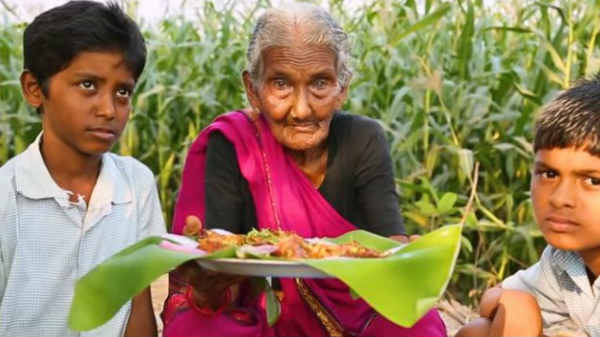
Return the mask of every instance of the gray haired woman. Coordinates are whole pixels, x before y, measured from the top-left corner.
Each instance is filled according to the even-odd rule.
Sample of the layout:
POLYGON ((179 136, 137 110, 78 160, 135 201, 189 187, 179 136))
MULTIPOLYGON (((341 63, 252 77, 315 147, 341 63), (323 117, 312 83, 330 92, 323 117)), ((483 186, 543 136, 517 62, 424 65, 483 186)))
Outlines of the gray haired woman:
MULTIPOLYGON (((327 12, 317 6, 306 4, 295 4, 279 9, 269 9, 260 17, 250 40, 247 56, 248 68, 242 75, 250 108, 227 113, 218 118, 201 133, 188 152, 172 230, 178 234, 195 234, 201 228, 221 228, 243 235, 255 228, 292 231, 303 237, 333 237, 359 228, 405 242, 406 238, 394 186, 394 173, 383 131, 375 121, 365 117, 339 112, 347 94, 351 76, 349 43, 346 34, 327 12)), ((353 299, 347 286, 337 280, 274 278, 273 285, 281 306, 281 314, 276 324, 268 326, 265 312, 265 294, 252 291, 251 282, 243 277, 209 272, 192 265, 186 265, 171 273, 170 293, 163 314, 165 336, 306 336, 341 335, 446 336, 445 328, 437 312, 431 311, 411 328, 398 327, 377 313, 365 302, 353 299)))

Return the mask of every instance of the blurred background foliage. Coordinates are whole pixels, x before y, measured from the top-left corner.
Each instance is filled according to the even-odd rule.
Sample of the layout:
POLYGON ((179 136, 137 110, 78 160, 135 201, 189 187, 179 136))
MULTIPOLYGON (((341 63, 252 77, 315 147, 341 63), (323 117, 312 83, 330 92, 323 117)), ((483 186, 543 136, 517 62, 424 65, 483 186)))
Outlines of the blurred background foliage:
MULTIPOLYGON (((517 1, 367 0, 364 5, 351 12, 342 0, 316 1, 329 9, 345 28, 353 40, 354 74, 346 110, 378 119, 387 132, 395 165, 397 189, 409 233, 423 233, 466 217, 462 249, 448 295, 466 303, 476 301, 484 288, 495 284, 511 273, 536 261, 545 243, 534 222, 529 193, 530 172, 532 161, 532 122, 541 105, 578 79, 593 75, 600 67, 600 54, 595 42, 600 29, 600 0, 517 1), (465 215, 465 207, 473 184, 472 173, 476 162, 480 164, 476 196, 472 211, 465 215)), ((253 9, 241 11, 231 2, 224 6, 207 1, 195 17, 168 18, 144 29, 149 49, 147 66, 137 86, 130 121, 114 152, 139 158, 155 172, 165 218, 171 218, 187 148, 203 127, 221 113, 246 106, 240 74, 245 66, 245 52, 254 19, 269 2, 258 2, 253 9)), ((39 116, 22 100, 18 79, 22 68, 22 34, 25 23, 0 25, 0 165, 26 148, 40 130, 39 116)), ((129 13, 136 17, 135 2, 125 3, 129 13)))

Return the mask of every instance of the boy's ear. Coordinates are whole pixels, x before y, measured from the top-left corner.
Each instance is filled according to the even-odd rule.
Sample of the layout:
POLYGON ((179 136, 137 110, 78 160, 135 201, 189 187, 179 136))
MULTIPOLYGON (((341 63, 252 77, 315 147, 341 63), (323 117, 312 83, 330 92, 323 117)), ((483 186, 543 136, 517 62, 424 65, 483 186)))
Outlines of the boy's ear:
POLYGON ((21 86, 24 97, 28 103, 37 109, 41 107, 43 100, 43 94, 41 86, 37 80, 29 70, 24 70, 20 77, 21 86))

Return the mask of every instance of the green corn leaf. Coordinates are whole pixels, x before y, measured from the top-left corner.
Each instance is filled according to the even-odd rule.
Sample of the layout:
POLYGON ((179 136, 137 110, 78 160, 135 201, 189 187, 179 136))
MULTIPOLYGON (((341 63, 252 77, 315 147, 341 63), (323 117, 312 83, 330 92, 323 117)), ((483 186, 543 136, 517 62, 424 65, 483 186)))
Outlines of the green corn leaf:
POLYGON ((473 44, 474 26, 474 8, 473 4, 469 2, 468 7, 467 14, 465 20, 459 40, 459 46, 458 65, 460 74, 463 79, 467 79, 470 77, 469 70, 469 62, 471 61, 471 57, 473 53, 473 49, 472 42, 473 44))
POLYGON ((521 85, 519 83, 515 82, 514 85, 517 90, 522 96, 533 100, 536 102, 540 102, 540 100, 538 96, 534 93, 521 85))
POLYGON ((563 74, 567 72, 567 68, 564 62, 559 53, 550 42, 546 41, 544 41, 543 45, 546 49, 550 55, 553 62, 556 68, 562 72, 563 74))
POLYGON ((435 206, 429 201, 429 199, 428 195, 424 194, 421 200, 420 200, 414 203, 419 209, 422 214, 428 216, 432 216, 437 214, 437 210, 435 206))
POLYGON ((458 196, 454 193, 448 192, 449 193, 445 193, 439 201, 437 205, 437 209, 440 214, 443 214, 448 212, 453 208, 455 203, 457 200, 458 196))
POLYGON ((175 157, 175 153, 171 153, 164 165, 159 176, 159 181, 161 190, 165 190, 168 186, 168 182, 173 172, 173 168, 175 157))
POLYGON ((420 214, 415 212, 405 211, 404 213, 403 211, 403 216, 413 221, 422 227, 426 227, 428 223, 428 218, 420 214))
POLYGON ((493 26, 482 29, 482 31, 493 30, 504 31, 508 31, 518 33, 534 33, 531 29, 523 27, 513 26, 493 26))
POLYGON ((451 5, 448 3, 444 3, 435 11, 423 17, 423 18, 394 37, 393 41, 389 44, 395 45, 401 40, 405 37, 414 32, 418 31, 436 23, 451 9, 451 5))

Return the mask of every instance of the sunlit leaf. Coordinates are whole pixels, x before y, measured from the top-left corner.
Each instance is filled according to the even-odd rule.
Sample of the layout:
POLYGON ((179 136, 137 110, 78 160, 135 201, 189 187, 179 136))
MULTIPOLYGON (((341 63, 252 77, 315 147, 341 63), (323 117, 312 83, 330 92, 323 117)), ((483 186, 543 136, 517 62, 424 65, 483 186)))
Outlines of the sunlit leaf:
POLYGON ((454 206, 455 202, 456 202, 458 197, 456 193, 446 192, 440 199, 437 205, 437 209, 440 214, 443 214, 449 212, 454 206))
POLYGON ((424 28, 434 24, 444 16, 451 8, 450 4, 444 2, 438 9, 431 13, 425 16, 411 26, 406 29, 394 37, 394 39, 391 44, 393 45, 406 36, 414 32, 424 29, 424 28))
MULTIPOLYGON (((399 250, 389 257, 380 258, 303 260, 308 264, 343 281, 357 294, 388 319, 404 326, 411 326, 434 305, 444 291, 452 273, 459 249, 461 234, 461 227, 457 225, 449 225, 427 234, 409 244, 403 245, 395 241, 360 230, 354 231, 334 239, 335 243, 354 240, 367 246, 381 251, 400 246, 399 250)), ((156 279, 186 261, 200 258, 235 257, 234 248, 207 256, 163 248, 158 244, 163 240, 159 237, 151 237, 132 245, 100 264, 77 282, 73 302, 69 316, 69 325, 73 330, 83 331, 92 329, 106 322, 130 299, 156 279)), ((267 314, 270 324, 274 323, 279 315, 280 310, 273 292, 267 286, 267 296, 271 296, 267 314)))

